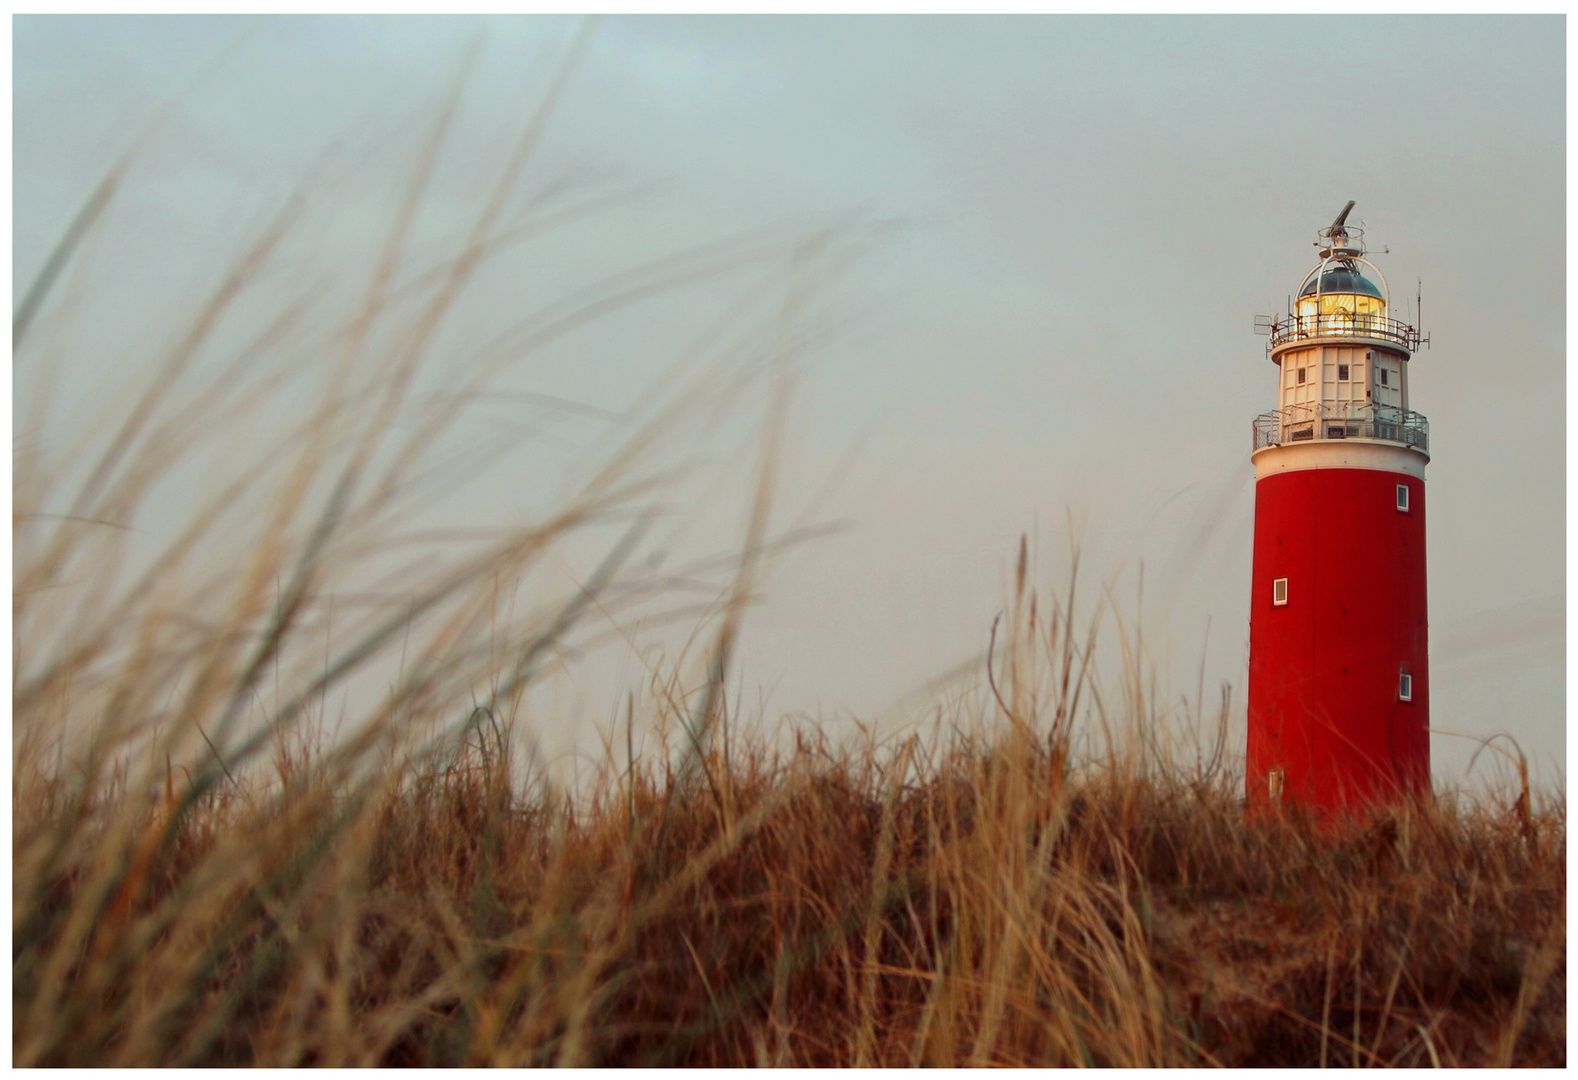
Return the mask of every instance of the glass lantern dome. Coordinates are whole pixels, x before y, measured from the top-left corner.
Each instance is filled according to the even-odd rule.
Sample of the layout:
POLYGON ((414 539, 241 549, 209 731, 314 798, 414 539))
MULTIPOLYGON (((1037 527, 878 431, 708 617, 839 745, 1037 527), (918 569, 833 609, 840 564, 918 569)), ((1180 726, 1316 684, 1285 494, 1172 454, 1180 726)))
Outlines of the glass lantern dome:
POLYGON ((1297 314, 1301 316, 1322 315, 1340 315, 1381 316, 1386 313, 1386 301, 1383 292, 1372 282, 1352 267, 1340 265, 1313 271, 1301 288, 1297 303, 1297 314))

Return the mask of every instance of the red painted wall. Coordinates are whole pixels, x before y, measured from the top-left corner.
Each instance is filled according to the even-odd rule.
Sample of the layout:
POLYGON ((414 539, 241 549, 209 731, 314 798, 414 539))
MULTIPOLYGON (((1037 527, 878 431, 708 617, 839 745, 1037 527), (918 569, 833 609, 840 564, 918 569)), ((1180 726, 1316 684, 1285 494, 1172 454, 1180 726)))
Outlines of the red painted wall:
POLYGON ((1427 627, 1423 481, 1378 469, 1320 468, 1271 474, 1257 482, 1251 599, 1247 792, 1253 803, 1266 799, 1270 770, 1284 769, 1284 800, 1327 809, 1350 809, 1429 790, 1427 627), (1288 577, 1288 604, 1273 607, 1273 580, 1288 577), (1412 702, 1399 700, 1399 672, 1412 673, 1412 702), (1410 511, 1396 510, 1396 485, 1410 487, 1410 511))

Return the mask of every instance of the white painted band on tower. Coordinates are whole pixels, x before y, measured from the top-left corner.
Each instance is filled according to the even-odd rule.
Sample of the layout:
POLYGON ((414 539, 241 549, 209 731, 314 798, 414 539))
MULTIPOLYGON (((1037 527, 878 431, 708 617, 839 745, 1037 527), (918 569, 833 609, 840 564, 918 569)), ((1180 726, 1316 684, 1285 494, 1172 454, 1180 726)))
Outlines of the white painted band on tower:
POLYGON ((1251 458, 1256 470, 1256 479, 1287 472, 1326 468, 1359 469, 1393 472, 1423 480, 1429 454, 1416 447, 1399 446, 1396 442, 1363 439, 1314 440, 1308 443, 1266 446, 1252 453, 1251 458))

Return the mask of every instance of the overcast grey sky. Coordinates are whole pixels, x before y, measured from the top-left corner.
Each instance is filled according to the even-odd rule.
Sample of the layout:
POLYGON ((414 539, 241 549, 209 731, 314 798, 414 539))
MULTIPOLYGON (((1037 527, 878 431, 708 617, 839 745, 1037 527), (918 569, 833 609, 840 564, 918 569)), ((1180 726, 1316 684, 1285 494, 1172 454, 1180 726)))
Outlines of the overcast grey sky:
MULTIPOLYGON (((479 322, 531 292, 751 229, 790 235, 849 220, 899 222, 838 280, 845 331, 812 358, 800 391, 789 501, 803 506, 831 473, 845 481, 817 513, 853 525, 778 565, 745 639, 744 670, 777 710, 821 709, 867 717, 983 647, 1019 533, 1036 535, 1046 579, 1057 580, 1066 510, 1085 523, 1086 570, 1095 581, 1145 568, 1145 637, 1168 678, 1192 693, 1202 655, 1208 687, 1229 678, 1243 703, 1253 491, 1249 422, 1275 404, 1275 377, 1252 317, 1281 309, 1311 263, 1313 234, 1350 198, 1398 298, 1423 279, 1423 324, 1434 340, 1410 369, 1413 404, 1432 424, 1428 485, 1433 725, 1479 735, 1511 732, 1551 778, 1565 760, 1565 61, 1562 17, 1320 18, 612 18, 601 25, 533 168, 597 185, 651 185, 647 192, 534 251, 532 265, 476 303, 479 322)), ((411 148, 411 120, 433 104, 479 29, 484 40, 430 228, 476 202, 478 163, 494 161, 544 87, 577 24, 554 18, 16 18, 14 22, 14 294, 112 161, 173 97, 174 114, 153 132, 94 259, 100 334, 141 341, 160 312, 174 310, 332 147, 346 245, 364 235, 356 211, 411 148)), ((612 321, 592 348, 538 368, 522 385, 618 410, 718 300, 704 293, 656 312, 612 321)), ((1437 777, 1459 778, 1473 744, 1436 738, 1437 777)))

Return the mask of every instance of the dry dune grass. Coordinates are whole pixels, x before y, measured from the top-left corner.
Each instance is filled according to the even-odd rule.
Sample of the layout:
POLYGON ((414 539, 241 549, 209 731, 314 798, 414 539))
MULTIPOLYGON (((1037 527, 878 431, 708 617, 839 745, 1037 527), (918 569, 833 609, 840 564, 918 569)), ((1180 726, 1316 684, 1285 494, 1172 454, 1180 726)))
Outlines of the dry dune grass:
MULTIPOLYGON (((663 762, 609 774, 585 801, 512 783, 497 754, 478 745, 347 796, 310 760, 278 795, 211 793, 183 810, 114 797, 74 817, 70 849, 39 877, 17 873, 16 1058, 40 1064, 1267 1064, 1558 1064, 1564 1061, 1564 828, 1554 807, 1537 815, 1530 835, 1512 812, 1438 804, 1330 832, 1290 819, 1246 823, 1231 789, 1123 767, 1063 767, 1042 742, 1008 736, 997 743, 840 752, 812 731, 785 752, 744 749, 705 758, 688 786, 663 762)), ((16 851, 63 840, 60 808, 18 804, 16 851)))
MULTIPOLYGON (((509 726, 482 715, 446 747, 351 779, 335 754, 290 741, 275 748, 272 779, 192 788, 174 780, 149 799, 123 783, 89 790, 61 775, 16 786, 15 1057, 32 1064, 1378 1065, 1559 1064, 1565 1060, 1565 833, 1561 810, 1436 802, 1333 828, 1289 817, 1246 821, 1231 771, 1149 764, 1139 753, 1073 754, 1072 740, 1041 721, 1070 703, 1081 679, 1039 695, 1022 689, 1032 664, 1055 676, 1066 635, 1025 624, 1002 700, 975 739, 959 732, 840 748, 816 728, 791 729, 771 746, 740 736, 721 710, 709 748, 609 764, 591 788, 573 795, 511 765, 509 726)), ((669 712, 676 729, 696 718, 669 712)))
MULTIPOLYGON (((568 791, 532 765, 518 720, 523 696, 583 636, 590 611, 612 619, 663 590, 625 572, 648 498, 673 460, 664 448, 727 409, 758 376, 707 376, 656 402, 553 514, 462 546, 403 535, 424 490, 411 479, 503 363, 600 313, 683 280, 763 259, 759 246, 714 247, 625 277, 507 337, 499 353, 455 377, 463 392, 419 399, 414 389, 448 311, 510 226, 503 212, 547 115, 532 117, 471 233, 437 266, 411 279, 404 242, 455 103, 448 102, 409 179, 402 214, 351 312, 305 347, 285 311, 219 367, 197 363, 294 222, 282 216, 178 334, 158 373, 81 457, 18 450, 14 509, 13 1054, 17 1065, 703 1064, 708 1065, 1471 1065, 1565 1062, 1565 807, 1442 800, 1330 829, 1290 817, 1247 821, 1221 748, 1194 767, 1166 747, 1142 693, 1103 695, 1070 594, 1042 605, 1021 570, 993 663, 991 692, 944 709, 926 733, 888 741, 838 741, 811 724, 755 735, 725 691, 734 639, 771 545, 772 421, 741 555, 725 566, 698 664, 655 671, 639 719, 659 736, 636 755, 634 698, 594 778, 568 791), (301 378, 303 348, 320 383, 311 407, 189 507, 154 554, 135 554, 127 526, 164 482, 301 378), (501 619, 498 582, 535 574, 559 545, 612 522, 624 530, 581 586, 501 619), (370 671, 378 684, 331 718, 326 702, 370 671), (382 590, 394 599, 357 608, 334 597, 382 590)), ((44 298, 92 220, 74 229, 15 322, 17 365, 47 363, 44 298)), ((799 347, 793 288, 774 356, 799 347)))

